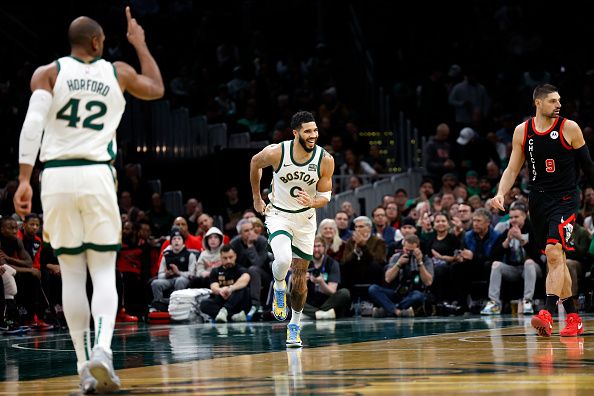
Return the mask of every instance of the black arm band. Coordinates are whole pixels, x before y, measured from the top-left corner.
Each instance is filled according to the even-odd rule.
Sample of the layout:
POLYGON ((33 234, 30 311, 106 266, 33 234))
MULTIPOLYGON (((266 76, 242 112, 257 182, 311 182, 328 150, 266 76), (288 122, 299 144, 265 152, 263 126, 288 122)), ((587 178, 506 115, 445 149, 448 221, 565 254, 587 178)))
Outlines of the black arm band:
POLYGON ((575 154, 584 173, 590 185, 594 186, 594 163, 591 158, 587 145, 583 144, 580 148, 575 150, 575 154))

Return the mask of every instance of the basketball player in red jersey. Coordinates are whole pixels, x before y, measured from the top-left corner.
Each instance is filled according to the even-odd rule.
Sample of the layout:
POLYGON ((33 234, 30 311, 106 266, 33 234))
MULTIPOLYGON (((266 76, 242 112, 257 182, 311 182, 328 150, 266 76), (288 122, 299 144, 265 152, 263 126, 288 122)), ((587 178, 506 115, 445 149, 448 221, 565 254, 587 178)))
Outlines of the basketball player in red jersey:
POLYGON ((549 84, 536 86, 533 96, 536 112, 534 117, 517 126, 514 132, 512 151, 508 166, 502 175, 497 194, 491 201, 491 205, 503 211, 504 196, 513 185, 525 161, 528 165, 530 194, 529 199, 529 211, 531 220, 534 226, 538 244, 543 248, 547 258, 548 272, 546 280, 546 308, 533 317, 531 323, 540 336, 551 336, 553 322, 552 315, 558 303, 562 303, 567 314, 565 328, 560 331, 560 336, 576 336, 583 333, 582 320, 576 312, 571 293, 571 280, 564 252, 574 250, 572 234, 578 202, 577 182, 579 174, 575 162, 579 162, 590 183, 594 182, 594 165, 592 161, 581 130, 577 123, 559 116, 561 107, 560 98, 557 88, 549 84))

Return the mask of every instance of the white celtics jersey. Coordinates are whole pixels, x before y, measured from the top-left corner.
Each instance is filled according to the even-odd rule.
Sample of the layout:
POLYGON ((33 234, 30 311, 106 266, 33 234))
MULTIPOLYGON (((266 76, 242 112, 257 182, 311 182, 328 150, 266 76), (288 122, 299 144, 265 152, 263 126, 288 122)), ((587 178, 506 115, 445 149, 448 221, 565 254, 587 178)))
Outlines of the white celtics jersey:
POLYGON ((41 145, 40 158, 42 162, 57 160, 77 160, 103 162, 114 160, 116 153, 116 131, 125 108, 125 100, 117 80, 115 66, 101 58, 87 63, 70 56, 57 59, 58 73, 53 90, 53 100, 44 130, 43 140, 41 145))
POLYGON ((316 195, 316 191, 317 183, 320 178, 320 168, 324 150, 320 147, 315 145, 310 158, 303 163, 296 162, 293 157, 293 148, 294 140, 281 142, 282 150, 281 161, 277 169, 274 170, 269 198, 273 207, 286 212, 297 213, 310 209, 300 204, 296 199, 296 191, 300 189, 305 191, 312 197, 316 195))

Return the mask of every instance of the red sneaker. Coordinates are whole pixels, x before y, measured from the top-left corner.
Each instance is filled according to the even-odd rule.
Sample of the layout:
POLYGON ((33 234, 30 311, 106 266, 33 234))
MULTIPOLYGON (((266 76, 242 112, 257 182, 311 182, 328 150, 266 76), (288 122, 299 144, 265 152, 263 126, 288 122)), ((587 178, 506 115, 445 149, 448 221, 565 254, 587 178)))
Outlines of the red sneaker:
POLYGON ((564 337, 571 337, 583 334, 583 325, 582 320, 577 313, 567 314, 566 320, 566 324, 565 328, 560 331, 560 335, 564 337))
POLYGON ((116 317, 116 322, 119 323, 125 323, 138 322, 138 317, 127 314, 124 308, 122 308, 119 312, 116 317))
POLYGON ((550 337, 552 333, 552 328, 553 320, 551 314, 546 310, 541 310, 537 315, 532 317, 531 324, 536 330, 538 334, 543 337, 550 337))

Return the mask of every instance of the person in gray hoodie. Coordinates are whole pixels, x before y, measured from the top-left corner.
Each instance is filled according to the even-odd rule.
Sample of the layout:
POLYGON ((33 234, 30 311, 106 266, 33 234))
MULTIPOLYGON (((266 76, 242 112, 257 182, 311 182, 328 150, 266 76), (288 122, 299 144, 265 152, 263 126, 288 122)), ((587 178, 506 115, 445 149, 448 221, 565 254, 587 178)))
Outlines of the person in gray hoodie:
POLYGON ((203 246, 203 249, 197 261, 195 270, 196 271, 192 274, 190 288, 210 288, 210 283, 209 279, 211 270, 212 269, 221 265, 221 258, 220 251, 223 244, 223 233, 216 227, 211 227, 206 233, 202 242, 203 246))

